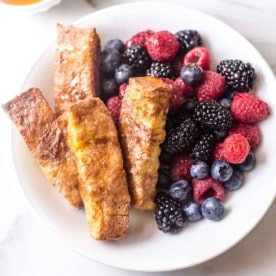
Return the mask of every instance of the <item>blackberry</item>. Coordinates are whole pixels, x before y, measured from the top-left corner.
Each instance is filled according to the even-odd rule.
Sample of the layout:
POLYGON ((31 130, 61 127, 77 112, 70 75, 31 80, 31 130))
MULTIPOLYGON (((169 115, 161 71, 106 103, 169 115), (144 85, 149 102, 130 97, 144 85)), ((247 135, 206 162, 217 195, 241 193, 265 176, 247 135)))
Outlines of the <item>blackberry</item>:
POLYGON ((193 115, 192 116, 193 120, 201 125, 201 127, 216 130, 228 130, 231 128, 233 120, 232 116, 229 110, 222 106, 217 101, 213 100, 206 100, 198 103, 194 109, 193 115))
POLYGON ((180 106, 176 112, 169 113, 167 117, 166 124, 166 129, 167 131, 175 125, 179 123, 181 121, 188 117, 191 117, 191 115, 193 112, 194 108, 196 105, 197 101, 193 99, 189 98, 187 98, 182 105, 183 106, 180 106))
POLYGON ((182 113, 182 107, 180 111, 175 113, 170 114, 170 112, 167 116, 166 124, 165 128, 167 132, 178 124, 180 123, 178 122, 185 120, 187 117, 188 116, 184 109, 182 113))
POLYGON ((200 34, 195 30, 181 30, 183 31, 178 31, 175 35, 180 45, 180 49, 179 50, 181 54, 185 54, 186 53, 190 50, 198 46, 201 46, 202 44, 202 40, 200 34))
POLYGON ((181 121, 179 121, 171 126, 168 130, 165 141, 163 146, 166 151, 171 153, 175 153, 183 151, 189 151, 193 146, 199 134, 199 129, 195 122, 189 117, 184 118, 183 117, 181 121))
POLYGON ((190 154, 194 159, 203 161, 207 163, 209 162, 212 156, 214 146, 216 142, 216 135, 212 133, 203 133, 197 141, 192 150, 191 154, 190 154))
POLYGON ((151 63, 151 59, 147 52, 146 48, 144 46, 140 45, 132 45, 126 49, 123 55, 123 59, 124 59, 126 63, 133 67, 134 71, 137 75, 141 75, 146 73, 146 71, 149 67, 151 63))
POLYGON ((171 162, 173 157, 173 154, 166 152, 161 146, 161 152, 159 157, 160 167, 163 165, 170 165, 171 162))
POLYGON ((246 91, 244 92, 251 90, 253 86, 253 83, 256 77, 255 70, 251 65, 250 63, 246 63, 240 60, 233 60, 229 59, 231 60, 224 60, 219 63, 217 67, 217 72, 223 76, 225 77, 227 84, 227 89, 231 90, 240 91, 246 91))
POLYGON ((168 189, 170 186, 172 182, 170 175, 170 166, 168 165, 161 164, 158 170, 158 180, 156 186, 159 189, 168 189))
POLYGON ((179 231, 183 226, 186 220, 186 218, 182 209, 182 207, 181 203, 176 200, 175 200, 168 194, 164 192, 159 192, 156 197, 155 220, 157 224, 158 229, 164 232, 165 233, 175 233, 179 231))
POLYGON ((186 98, 185 101, 179 109, 178 111, 181 112, 185 112, 187 114, 192 114, 195 107, 197 103, 197 99, 195 98, 186 98))
POLYGON ((170 63, 168 62, 152 62, 149 68, 146 72, 146 75, 151 76, 153 76, 163 78, 172 78, 173 76, 173 71, 170 63))

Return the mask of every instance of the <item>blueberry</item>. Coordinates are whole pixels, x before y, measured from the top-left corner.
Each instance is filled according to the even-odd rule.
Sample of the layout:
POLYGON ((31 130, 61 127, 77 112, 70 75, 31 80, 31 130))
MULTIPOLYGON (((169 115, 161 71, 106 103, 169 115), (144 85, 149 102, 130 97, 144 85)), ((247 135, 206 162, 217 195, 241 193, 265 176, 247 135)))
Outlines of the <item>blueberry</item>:
POLYGON ((170 194, 173 198, 183 202, 186 201, 187 201, 191 198, 192 194, 192 188, 188 181, 184 180, 180 180, 171 184, 169 191, 170 194))
POLYGON ((241 186, 244 179, 244 176, 242 171, 238 169, 235 169, 232 175, 229 180, 226 181, 222 183, 225 189, 228 190, 235 190, 239 188, 241 186))
POLYGON ((243 172, 247 172, 253 170, 256 164, 256 158, 254 152, 250 151, 248 154, 247 158, 246 159, 243 163, 239 164, 238 166, 243 172))
POLYGON ((110 79, 102 79, 101 82, 101 93, 100 98, 104 101, 108 100, 109 98, 118 94, 118 86, 114 79, 112 78, 108 78, 110 79))
POLYGON ((228 98, 232 100, 236 93, 239 93, 236 91, 230 90, 226 90, 223 94, 224 99, 225 98, 228 98))
POLYGON ((221 98, 223 99, 219 99, 221 100, 219 101, 222 107, 223 106, 225 108, 229 109, 231 105, 232 99, 228 98, 221 98))
POLYGON ((113 39, 109 40, 105 43, 104 48, 105 49, 115 49, 121 53, 123 53, 124 49, 124 44, 122 40, 118 39, 113 39))
POLYGON ((193 201, 192 201, 188 203, 184 205, 183 206, 183 210, 185 214, 188 221, 195 221, 199 220, 203 217, 201 211, 201 206, 200 204, 193 201))
POLYGON ((200 66, 195 63, 189 63, 181 68, 180 75, 180 76, 184 82, 192 86, 198 84, 202 81, 204 76, 203 71, 203 70, 200 66))
POLYGON ((223 140, 227 135, 228 134, 228 130, 214 130, 214 134, 216 135, 216 139, 219 141, 223 140))
POLYGON ((109 75, 114 73, 116 68, 121 64, 121 56, 120 52, 115 49, 108 48, 101 52, 101 61, 100 66, 101 72, 103 72, 105 74, 109 74, 109 75))
POLYGON ((233 172, 233 167, 227 162, 223 160, 216 160, 212 163, 211 168, 211 174, 213 178, 221 182, 224 182, 228 180, 232 176, 233 172))
POLYGON ((217 221, 221 220, 224 214, 224 206, 222 202, 218 199, 214 197, 210 197, 203 201, 203 202, 201 205, 201 210, 203 217, 210 220, 217 221))
POLYGON ((207 163, 202 161, 197 161, 191 166, 190 171, 191 176, 197 179, 201 179, 205 178, 208 174, 209 170, 209 167, 207 163))
POLYGON ((127 64, 123 64, 116 68, 115 73, 115 80, 120 86, 120 84, 128 82, 128 79, 133 76, 133 70, 131 66, 127 64))

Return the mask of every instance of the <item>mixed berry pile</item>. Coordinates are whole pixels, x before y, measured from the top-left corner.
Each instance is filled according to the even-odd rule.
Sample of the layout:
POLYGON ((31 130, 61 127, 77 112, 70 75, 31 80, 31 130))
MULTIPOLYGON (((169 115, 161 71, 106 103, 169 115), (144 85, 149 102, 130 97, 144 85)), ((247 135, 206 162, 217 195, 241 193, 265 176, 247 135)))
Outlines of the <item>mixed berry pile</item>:
POLYGON ((245 173, 250 171, 255 167, 256 161, 255 150, 261 142, 261 132, 257 124, 269 115, 269 109, 268 104, 255 95, 252 90, 256 76, 255 70, 250 63, 237 59, 221 60, 216 67, 216 71, 210 70, 210 54, 207 48, 203 46, 202 36, 195 30, 181 30, 174 34, 166 30, 159 31, 145 30, 134 35, 125 42, 119 39, 112 39, 105 44, 101 57, 102 97, 110 111, 115 123, 117 124, 120 112, 121 104, 130 77, 150 75, 155 76, 172 85, 173 89, 171 96, 166 126, 166 138, 162 146, 157 187, 155 218, 159 230, 168 233, 178 232, 189 221, 197 221, 203 218, 215 221, 221 220, 224 215, 224 196, 226 192, 236 190, 242 186, 245 173))

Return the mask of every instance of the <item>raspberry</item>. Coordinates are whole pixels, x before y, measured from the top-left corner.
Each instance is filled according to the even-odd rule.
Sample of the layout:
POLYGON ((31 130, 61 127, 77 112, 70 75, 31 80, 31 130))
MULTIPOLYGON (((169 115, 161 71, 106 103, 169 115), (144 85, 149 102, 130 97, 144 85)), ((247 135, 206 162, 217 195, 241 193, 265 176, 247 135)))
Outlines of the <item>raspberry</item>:
POLYGON ((260 144, 261 140, 261 133, 259 129, 256 125, 244 123, 239 123, 229 130, 229 134, 233 134, 238 133, 243 135, 248 141, 250 145, 251 149, 253 149, 257 147, 260 144))
POLYGON ((192 178, 190 174, 190 169, 193 163, 194 163, 194 159, 187 154, 183 153, 182 153, 175 155, 172 160, 170 170, 171 179, 174 181, 177 181, 183 179, 187 180, 191 180, 192 178))
POLYGON ((197 99, 200 101, 220 98, 224 92, 226 87, 226 82, 224 77, 217 73, 212 71, 204 71, 204 75, 203 80, 200 84, 196 86, 196 91, 197 99))
POLYGON ((171 65, 172 67, 173 73, 175 76, 179 76, 180 75, 180 71, 183 66, 183 57, 182 55, 178 55, 171 61, 171 65))
POLYGON ((267 103, 250 93, 240 92, 241 93, 236 93, 234 97, 233 98, 231 105, 231 111, 233 118, 237 120, 238 122, 249 123, 254 123, 262 120, 266 118, 269 114, 269 108, 267 103))
POLYGON ((126 44, 126 48, 127 48, 133 45, 139 45, 146 46, 146 42, 149 37, 153 34, 154 34, 154 31, 150 30, 144 30, 146 31, 141 31, 132 36, 129 40, 127 40, 125 44, 126 44))
POLYGON ((146 44, 147 49, 150 56, 153 60, 158 61, 164 62, 167 61, 171 61, 176 55, 179 49, 179 43, 174 35, 168 31, 163 30, 165 31, 160 31, 155 33, 148 38, 146 44))
POLYGON ((221 143, 217 143, 214 148, 213 155, 213 160, 224 160, 223 153, 223 148, 222 141, 221 143))
POLYGON ((203 70, 209 70, 210 66, 210 55, 208 50, 204 47, 196 47, 192 49, 184 56, 183 62, 185 66, 186 65, 190 63, 195 63, 200 66, 203 70))
POLYGON ((214 197, 220 200, 224 200, 224 188, 220 182, 214 179, 210 176, 207 177, 203 179, 199 179, 193 178, 192 182, 193 190, 193 194, 194 200, 200 204, 206 199, 210 197, 214 197))
POLYGON ((126 83, 124 83, 120 85, 119 88, 119 95, 118 95, 121 100, 123 97, 124 97, 126 89, 128 84, 126 83))
POLYGON ((244 162, 250 150, 250 146, 248 141, 243 135, 239 134, 232 134, 227 136, 221 144, 221 149, 220 149, 223 159, 228 162, 234 164, 239 164, 244 162))
POLYGON ((167 83, 172 85, 173 87, 173 89, 170 96, 169 106, 169 110, 170 112, 174 112, 180 108, 184 102, 185 98, 183 94, 183 92, 181 88, 177 85, 175 83, 173 80, 167 78, 163 78, 163 81, 167 83))
POLYGON ((113 120, 116 125, 117 125, 119 118, 121 106, 121 99, 117 96, 113 96, 107 100, 106 105, 111 114, 113 120))
POLYGON ((180 88, 174 85, 173 84, 173 89, 170 97, 169 106, 169 111, 172 112, 176 111, 177 110, 181 107, 184 102, 185 99, 182 90, 180 88))
POLYGON ((184 82, 181 77, 177 77, 179 78, 176 78, 174 84, 181 89, 184 96, 187 97, 194 97, 195 95, 195 89, 191 86, 184 82))
POLYGON ((213 159, 216 160, 224 160, 223 153, 223 142, 219 143, 218 143, 214 146, 213 155, 213 159))

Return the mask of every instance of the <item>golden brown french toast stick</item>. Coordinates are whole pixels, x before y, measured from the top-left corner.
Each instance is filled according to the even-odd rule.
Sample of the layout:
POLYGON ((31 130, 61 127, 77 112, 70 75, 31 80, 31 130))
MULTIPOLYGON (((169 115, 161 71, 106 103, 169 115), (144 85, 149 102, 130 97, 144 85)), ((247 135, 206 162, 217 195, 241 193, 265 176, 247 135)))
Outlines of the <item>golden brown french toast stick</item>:
POLYGON ((127 185, 125 171, 123 167, 123 159, 118 138, 117 131, 110 114, 104 103, 100 99, 95 97, 71 106, 69 110, 64 113, 60 116, 60 125, 67 127, 66 141, 76 159, 79 178, 79 186, 84 205, 87 220, 91 236, 98 240, 108 240, 121 238, 127 234, 129 227, 129 212, 130 198, 127 185))
POLYGON ((51 184, 57 188, 72 205, 78 208, 82 207, 82 202, 78 187, 78 182, 75 162, 68 147, 66 146, 63 134, 57 123, 56 117, 40 90, 36 88, 32 88, 3 105, 3 109, 9 116, 22 136, 28 148, 51 184))
POLYGON ((154 199, 156 192, 156 187, 158 176, 160 145, 165 140, 165 128, 166 116, 169 105, 169 100, 172 88, 171 85, 166 84, 161 80, 157 78, 148 76, 149 77, 139 77, 130 79, 122 103, 121 111, 119 119, 119 133, 124 157, 128 183, 131 196, 132 205, 137 209, 142 210, 149 210, 155 208, 154 199))
POLYGON ((100 82, 99 75, 100 49, 100 39, 95 29, 80 29, 71 25, 69 26, 64 26, 60 24, 57 24, 57 41, 54 66, 54 83, 55 105, 55 110, 57 114, 60 114, 67 110, 71 105, 76 103, 89 97, 99 95, 99 90, 100 82))

